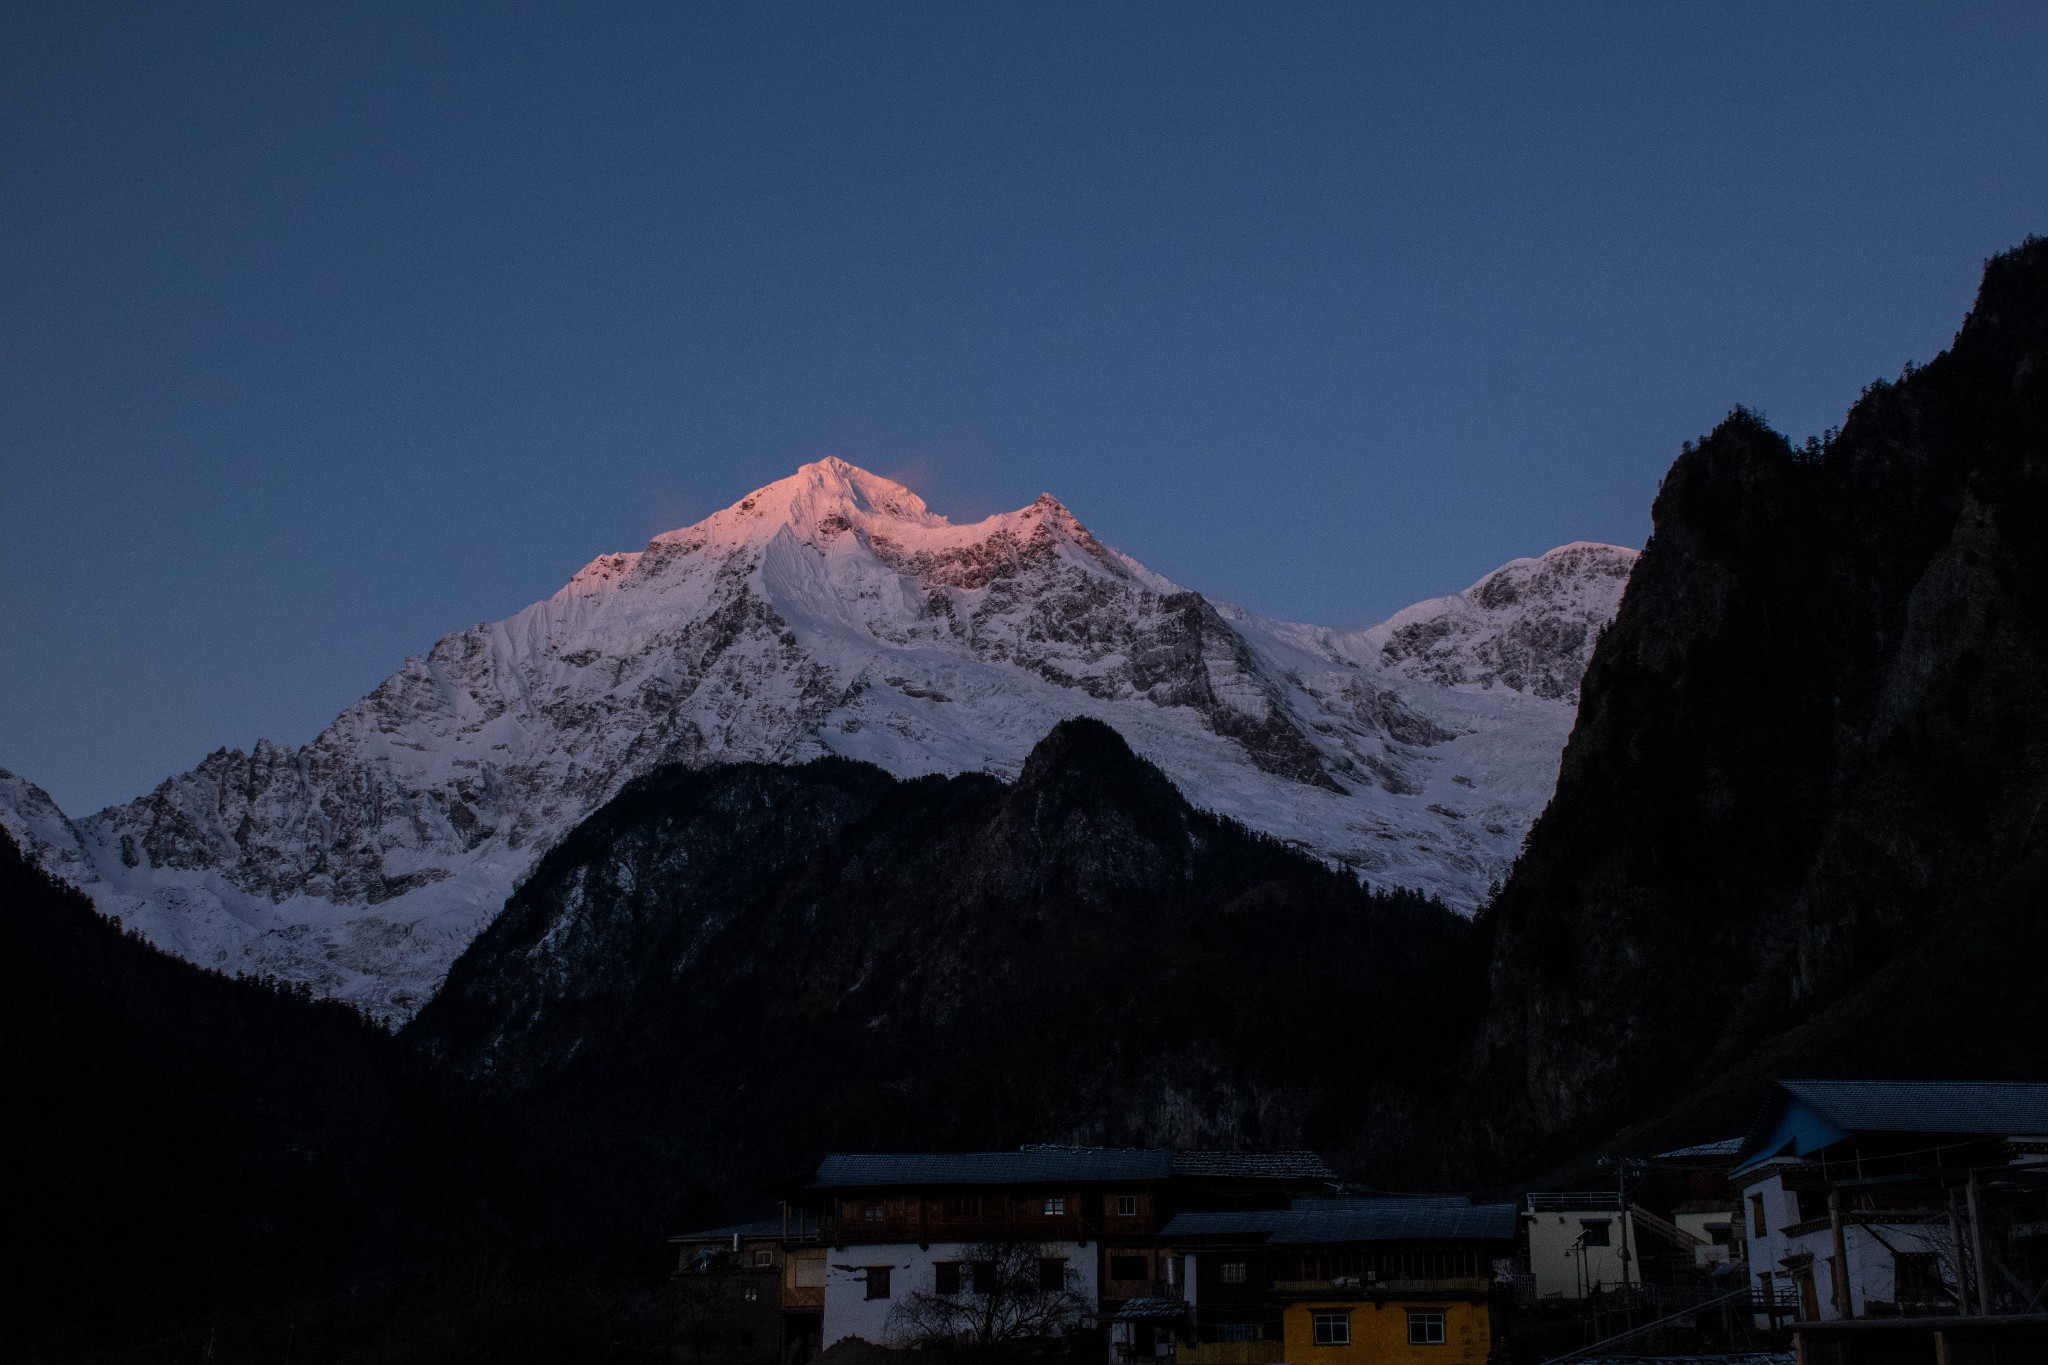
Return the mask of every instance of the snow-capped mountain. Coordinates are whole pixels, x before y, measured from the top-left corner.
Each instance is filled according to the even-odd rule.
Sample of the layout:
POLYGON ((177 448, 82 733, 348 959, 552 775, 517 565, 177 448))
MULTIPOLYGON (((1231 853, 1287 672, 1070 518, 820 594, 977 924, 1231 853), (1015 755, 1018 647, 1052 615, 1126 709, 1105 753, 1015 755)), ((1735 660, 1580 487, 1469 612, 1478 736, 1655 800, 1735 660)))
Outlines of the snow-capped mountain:
POLYGON ((1389 883, 1423 888, 1469 910, 1503 872, 1551 790, 1593 638, 1614 613, 1636 552, 1582 543, 1507 565, 1462 594, 1421 604, 1366 630, 1336 630, 1267 620, 1182 588, 1098 541, 1049 494, 1020 511, 954 526, 900 485, 834 459, 808 465, 692 527, 658 536, 642 551, 597 558, 556 594, 506 620, 451 634, 397 671, 302 749, 220 750, 139 800, 70 821, 35 786, 0 771, 0 823, 41 863, 166 949, 202 964, 301 981, 394 1020, 414 1013, 537 857, 630 778, 663 763, 794 762, 829 753, 872 761, 896 775, 985 770, 1007 777, 1059 718, 1082 713, 1106 719, 1196 802, 1389 883))

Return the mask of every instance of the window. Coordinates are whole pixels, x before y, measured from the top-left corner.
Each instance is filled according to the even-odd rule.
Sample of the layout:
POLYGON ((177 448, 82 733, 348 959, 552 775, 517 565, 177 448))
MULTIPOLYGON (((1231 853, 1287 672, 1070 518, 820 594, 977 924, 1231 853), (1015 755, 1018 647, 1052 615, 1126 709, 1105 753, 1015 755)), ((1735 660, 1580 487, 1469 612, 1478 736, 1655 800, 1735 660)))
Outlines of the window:
POLYGON ((1219 1281, 1229 1284, 1241 1284, 1247 1281, 1247 1263, 1240 1261, 1222 1262, 1219 1268, 1219 1281))
POLYGON ((1717 1223, 1715 1224, 1706 1224, 1705 1228, 1713 1245, 1724 1247, 1733 1247, 1733 1233, 1731 1224, 1717 1223))
POLYGON ((1134 1195, 1117 1195, 1115 1199, 1115 1215, 1121 1217, 1135 1217, 1138 1213, 1138 1198, 1134 1195))
POLYGON ((961 1263, 955 1262, 936 1262, 934 1266, 935 1276, 935 1292, 942 1297, 951 1297, 959 1294, 962 1282, 961 1263))
POLYGON ((765 1247, 754 1250, 753 1257, 753 1264, 758 1267, 767 1267, 773 1264, 773 1252, 765 1247))
POLYGON ((881 1222, 885 1220, 887 1210, 882 1202, 869 1202, 864 1205, 863 1212, 863 1220, 867 1222, 881 1222))
POLYGON ((1112 1256, 1109 1260, 1110 1279, 1120 1281, 1133 1281, 1148 1279, 1149 1263, 1145 1256, 1112 1256))
POLYGON ((952 1215, 956 1218, 979 1218, 982 1210, 982 1199, 978 1196, 955 1196, 951 1202, 952 1215))
POLYGON ((1063 1216, 1065 1212, 1065 1200, 1063 1196, 1046 1197, 1043 1201, 1043 1216, 1063 1216))
POLYGON ((885 1300, 891 1298, 891 1267, 881 1266, 871 1266, 866 1269, 866 1298, 870 1300, 885 1300))
POLYGON ((1589 1247, 1603 1247, 1611 1245, 1611 1220, 1589 1220, 1582 1220, 1581 1245, 1589 1247))
POLYGON ((1246 1342, 1258 1340, 1258 1325, 1254 1323, 1237 1322, 1221 1324, 1218 1328, 1217 1340, 1224 1342, 1246 1342))
POLYGON ((988 1295, 994 1293, 997 1287, 996 1263, 986 1261, 971 1262, 972 1283, 973 1291, 979 1295, 988 1295))
POLYGON ((1340 1311, 1315 1312, 1312 1316, 1313 1342, 1317 1345, 1350 1345, 1349 1313, 1340 1311))
POLYGON ((1795 1191, 1795 1200, 1799 1222, 1810 1222, 1828 1219, 1830 1215, 1828 1196, 1824 1191, 1795 1191))
POLYGON ((1442 1344, 1446 1341, 1445 1316, 1442 1311, 1430 1310, 1411 1310, 1407 1313, 1408 1323, 1408 1337, 1410 1345, 1433 1345, 1442 1344))
POLYGON ((1753 1225, 1753 1234, 1760 1238, 1768 1235, 1764 1198, 1762 1194, 1750 1195, 1750 1201, 1753 1225))
POLYGON ((805 1256, 794 1261, 794 1288, 823 1288, 826 1283, 826 1263, 822 1257, 812 1256, 805 1256))
POLYGON ((1066 1278, 1066 1261, 1061 1258, 1041 1258, 1038 1264, 1039 1270, 1038 1285, 1042 1292, 1059 1292, 1065 1288, 1066 1278))
POLYGON ((1937 1253, 1899 1253, 1894 1258, 1894 1301, 1900 1305, 1934 1305, 1946 1301, 1946 1288, 1940 1273, 1937 1253))

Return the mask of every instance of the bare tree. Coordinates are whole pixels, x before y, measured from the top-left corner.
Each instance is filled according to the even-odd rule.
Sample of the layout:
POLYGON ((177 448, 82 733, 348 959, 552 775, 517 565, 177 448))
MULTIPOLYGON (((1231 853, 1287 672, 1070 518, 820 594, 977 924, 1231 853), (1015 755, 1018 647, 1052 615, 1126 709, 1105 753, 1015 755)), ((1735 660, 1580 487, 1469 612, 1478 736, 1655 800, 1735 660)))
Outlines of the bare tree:
POLYGON ((673 1279, 676 1334, 679 1353, 698 1365, 716 1358, 729 1339, 735 1335, 741 1307, 742 1288, 737 1257, 728 1251, 704 1252, 685 1265, 673 1279))
POLYGON ((951 1273, 941 1269, 939 1285, 911 1293, 892 1308, 887 1329, 892 1342, 901 1345, 958 1345, 984 1348, 1061 1336, 1085 1325, 1094 1307, 1076 1288, 1077 1277, 1066 1261, 1038 1242, 1000 1241, 966 1247, 951 1273))

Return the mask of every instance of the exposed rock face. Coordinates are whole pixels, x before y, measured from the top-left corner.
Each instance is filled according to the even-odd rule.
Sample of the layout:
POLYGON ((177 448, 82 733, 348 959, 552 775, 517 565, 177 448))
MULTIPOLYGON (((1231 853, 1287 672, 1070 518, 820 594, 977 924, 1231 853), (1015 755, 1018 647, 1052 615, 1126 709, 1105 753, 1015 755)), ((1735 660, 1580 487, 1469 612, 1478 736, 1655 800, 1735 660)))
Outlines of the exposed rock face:
POLYGON ((799 1168, 820 1150, 1003 1147, 1022 1141, 1320 1147, 1340 1161, 1381 1096, 1431 1090, 1477 1014, 1483 978, 1470 923, 1411 895, 1375 896, 1350 876, 1192 807, 1103 723, 1064 721, 1031 753, 1014 785, 976 774, 898 782, 869 765, 828 758, 801 765, 663 769, 635 782, 550 852, 451 971, 445 988, 400 1035, 442 1075, 462 1080, 504 1108, 535 1165, 570 1186, 572 1218, 651 1235, 655 1220, 694 1193, 713 1201, 799 1168))
POLYGON ((1501 874, 1552 786, 1578 676, 1599 623, 1611 615, 1634 552, 1577 545, 1497 571, 1465 595, 1411 609, 1386 626, 1347 632, 1269 622, 1179 587, 1102 544, 1049 495, 1016 512, 956 527, 899 485, 831 459, 810 466, 694 526, 592 562, 553 597, 506 620, 452 634, 404 666, 302 749, 221 750, 137 801, 70 822, 26 782, 0 776, 0 821, 41 862, 166 949, 208 966, 282 976, 396 1019, 416 1011, 536 857, 633 777, 666 763, 797 762, 832 753, 868 760, 897 775, 983 771, 1013 777, 1030 746, 1065 715, 1107 718, 1196 801, 1389 884, 1419 887, 1469 910, 1501 874))
POLYGON ((1575 700, 1596 639, 1613 616, 1636 557, 1615 552, 1614 547, 1582 543, 1564 546, 1538 559, 1517 561, 1493 573, 1465 593, 1410 607, 1367 634, 1386 666, 1406 677, 1452 686, 1502 687, 1540 697, 1575 700))
MULTIPOLYGON (((1751 414, 1737 413, 1673 466, 1656 501, 1655 530, 1589 669, 1557 791, 1494 910, 1493 1004, 1471 1124, 1498 1164, 1587 1140, 1727 1078, 1781 1072, 2041 1075, 2047 1032, 2031 988, 2014 983, 2010 954, 2039 950, 2048 802, 2048 533, 2048 242, 2036 241, 1989 264, 1975 308, 1949 351, 1897 382, 1868 389, 1837 437, 1798 452, 1751 414)), ((1740 1085, 1722 1086, 1738 1114, 1740 1085)))

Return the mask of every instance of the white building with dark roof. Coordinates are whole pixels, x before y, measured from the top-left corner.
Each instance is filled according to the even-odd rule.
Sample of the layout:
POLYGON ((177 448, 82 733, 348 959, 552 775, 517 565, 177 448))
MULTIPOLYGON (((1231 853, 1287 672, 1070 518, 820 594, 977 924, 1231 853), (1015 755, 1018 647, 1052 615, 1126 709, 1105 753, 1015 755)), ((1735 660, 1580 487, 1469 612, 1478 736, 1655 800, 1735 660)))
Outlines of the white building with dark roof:
POLYGON ((2041 1304, 2048 1285, 2027 1283, 2048 1261, 2048 1165, 2048 1083, 1781 1081, 1740 1146, 1731 1178, 1740 1186, 1751 1274, 1765 1291, 1790 1289, 1806 1322, 1872 1317, 1986 1317, 2041 1304))
POLYGON ((823 1266, 822 1346, 854 1336, 880 1343, 901 1342, 939 1301, 964 1301, 990 1291, 993 1248, 1031 1247, 1045 1293, 1063 1295, 1082 1308, 1086 1325, 1109 1321, 1132 1300, 1181 1298, 1180 1268, 1161 1230, 1184 1210, 1284 1208, 1293 1197, 1328 1191, 1335 1175, 1314 1152, 1241 1153, 1037 1146, 1007 1152, 831 1154, 806 1178, 783 1189, 785 1204, 818 1227, 823 1266))

